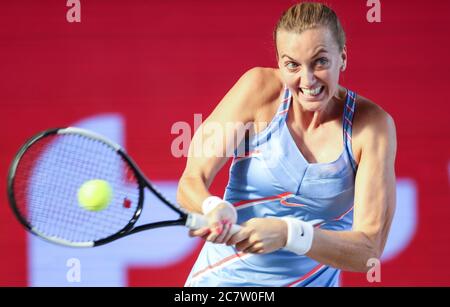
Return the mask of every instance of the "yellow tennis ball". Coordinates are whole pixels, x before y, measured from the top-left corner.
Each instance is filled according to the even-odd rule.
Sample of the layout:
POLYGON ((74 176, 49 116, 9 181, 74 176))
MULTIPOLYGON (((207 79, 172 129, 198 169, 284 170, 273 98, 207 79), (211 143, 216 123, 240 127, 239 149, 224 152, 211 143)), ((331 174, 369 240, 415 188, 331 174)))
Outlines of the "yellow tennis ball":
POLYGON ((110 186, 107 181, 98 179, 90 180, 82 184, 78 191, 78 200, 81 207, 87 210, 94 211, 100 211, 106 208, 110 202, 112 197, 112 190, 110 186))

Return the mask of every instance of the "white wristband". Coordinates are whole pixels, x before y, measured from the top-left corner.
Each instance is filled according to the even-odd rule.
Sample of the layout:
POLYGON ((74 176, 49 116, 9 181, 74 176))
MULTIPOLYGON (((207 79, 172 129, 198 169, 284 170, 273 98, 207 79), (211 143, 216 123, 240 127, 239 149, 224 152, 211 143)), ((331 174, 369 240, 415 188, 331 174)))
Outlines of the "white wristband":
POLYGON ((232 209, 235 218, 237 218, 237 212, 235 207, 229 202, 219 197, 215 196, 210 196, 205 199, 202 204, 202 211, 204 215, 206 215, 216 208, 219 204, 224 204, 228 206, 232 209))
POLYGON ((296 218, 290 217, 283 217, 282 219, 287 223, 288 229, 287 241, 285 249, 299 255, 305 255, 310 249, 312 245, 313 237, 314 233, 314 229, 313 225, 309 223, 296 218))

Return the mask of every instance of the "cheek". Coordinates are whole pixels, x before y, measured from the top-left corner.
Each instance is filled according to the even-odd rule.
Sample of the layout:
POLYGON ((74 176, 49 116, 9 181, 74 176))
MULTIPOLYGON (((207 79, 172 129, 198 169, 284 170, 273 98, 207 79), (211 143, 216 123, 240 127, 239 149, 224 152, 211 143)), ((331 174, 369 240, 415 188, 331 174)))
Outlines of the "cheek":
POLYGON ((316 75, 317 79, 319 80, 326 85, 329 89, 330 90, 332 90, 338 86, 339 76, 339 71, 333 71, 327 70, 329 71, 320 72, 317 74, 316 75))
POLYGON ((333 91, 333 93, 335 89, 338 88, 339 81, 340 75, 339 70, 330 75, 329 79, 329 83, 330 91, 333 91))
POLYGON ((282 73, 282 79, 285 84, 290 88, 297 88, 298 86, 299 79, 298 75, 294 74, 286 73, 282 73))
POLYGON ((322 70, 324 71, 320 71, 315 74, 316 78, 325 83, 329 83, 333 81, 334 79, 334 75, 333 71, 329 70, 322 70))
POLYGON ((337 83, 339 79, 340 73, 340 67, 333 67, 333 68, 329 70, 330 80, 331 80, 337 83))

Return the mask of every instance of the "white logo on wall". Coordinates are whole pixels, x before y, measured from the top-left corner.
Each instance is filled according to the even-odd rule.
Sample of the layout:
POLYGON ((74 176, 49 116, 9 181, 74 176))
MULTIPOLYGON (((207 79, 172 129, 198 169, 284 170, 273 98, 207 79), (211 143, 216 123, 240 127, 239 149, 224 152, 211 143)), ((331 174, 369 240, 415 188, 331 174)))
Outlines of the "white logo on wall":
POLYGON ((71 258, 67 260, 66 265, 69 269, 67 272, 66 277, 67 281, 71 283, 76 282, 81 282, 81 263, 79 259, 77 258, 71 258))
POLYGON ((379 259, 375 258, 370 258, 367 263, 367 267, 371 267, 370 268, 367 273, 366 277, 368 282, 373 283, 373 282, 377 282, 377 283, 381 282, 381 263, 379 259))
POLYGON ((448 176, 449 186, 450 184, 450 162, 449 160, 447 168, 448 176))
POLYGON ((66 14, 66 20, 70 23, 77 22, 77 23, 81 22, 81 4, 79 0, 68 0, 66 4, 67 7, 70 7, 66 14))
POLYGON ((366 17, 367 21, 370 23, 380 23, 381 21, 381 5, 380 0, 368 0, 367 3, 367 7, 371 7, 368 11, 366 17))
POLYGON ((418 220, 417 211, 418 213, 417 198, 417 187, 414 180, 407 178, 397 178, 396 189, 397 198, 396 201, 396 208, 386 245, 381 259, 384 263, 398 256, 411 242, 416 232, 418 220))

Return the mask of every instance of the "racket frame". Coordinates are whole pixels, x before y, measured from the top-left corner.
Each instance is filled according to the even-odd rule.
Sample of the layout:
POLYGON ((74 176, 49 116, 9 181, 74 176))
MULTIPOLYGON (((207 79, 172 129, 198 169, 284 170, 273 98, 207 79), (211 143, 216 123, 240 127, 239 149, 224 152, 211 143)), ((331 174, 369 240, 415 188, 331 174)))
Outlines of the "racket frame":
POLYGON ((162 227, 184 225, 191 228, 203 226, 206 221, 196 214, 189 214, 171 202, 160 193, 145 176, 131 157, 123 150, 121 146, 111 141, 100 135, 84 129, 75 127, 69 127, 65 128, 54 128, 43 131, 30 138, 18 151, 11 164, 8 175, 7 193, 12 210, 19 222, 30 232, 50 242, 73 247, 90 247, 103 245, 123 237, 146 230, 162 227), (73 242, 43 234, 33 227, 22 215, 18 207, 14 194, 14 180, 20 160, 30 147, 34 145, 37 141, 54 134, 78 134, 93 139, 95 139, 113 148, 128 165, 133 172, 137 180, 139 192, 139 198, 135 213, 126 226, 114 234, 100 240, 88 242, 73 242), (134 227, 142 212, 144 201, 144 188, 148 188, 155 196, 172 210, 180 215, 180 218, 175 220, 167 220, 145 224, 134 227))

